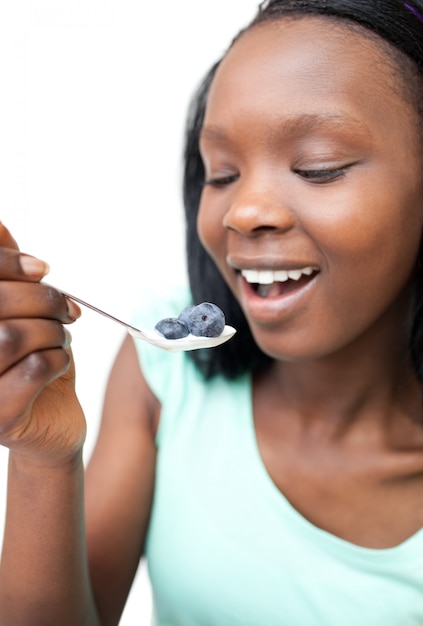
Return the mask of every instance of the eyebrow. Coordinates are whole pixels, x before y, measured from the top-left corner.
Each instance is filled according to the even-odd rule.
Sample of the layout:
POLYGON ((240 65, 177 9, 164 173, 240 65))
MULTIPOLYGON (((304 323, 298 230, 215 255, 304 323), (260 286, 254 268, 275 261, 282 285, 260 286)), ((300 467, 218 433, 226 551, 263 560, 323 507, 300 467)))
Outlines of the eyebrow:
MULTIPOLYGON (((279 136, 302 137, 312 132, 321 131, 329 131, 347 126, 349 130, 353 130, 363 135, 372 136, 366 124, 347 113, 337 114, 325 113, 323 114, 315 113, 310 114, 305 114, 289 116, 281 121, 274 124, 271 133, 273 135, 277 132, 279 136)), ((227 132, 219 126, 211 124, 203 127, 200 134, 200 139, 223 142, 228 139, 227 132)))

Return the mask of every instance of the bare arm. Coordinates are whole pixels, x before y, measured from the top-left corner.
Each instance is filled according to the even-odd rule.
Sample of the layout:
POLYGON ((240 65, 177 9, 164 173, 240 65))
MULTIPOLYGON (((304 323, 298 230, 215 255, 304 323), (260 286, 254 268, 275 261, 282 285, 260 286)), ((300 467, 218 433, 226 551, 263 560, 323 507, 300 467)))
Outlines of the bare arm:
POLYGON ((0 626, 67 625, 96 626, 100 624, 92 596, 86 560, 83 514, 83 472, 81 460, 76 458, 68 463, 50 467, 31 462, 12 453, 9 466, 9 487, 8 506, 0 580, 0 626))
POLYGON ((4 226, 0 224, 0 443, 10 448, 6 523, 0 572, 0 626, 76 624, 97 626, 99 622, 89 582, 85 546, 83 512, 83 472, 81 455, 85 432, 85 420, 74 391, 74 378, 72 358, 63 324, 75 321, 79 311, 56 292, 38 283, 45 271, 42 266, 25 271, 17 246, 4 226))
POLYGON ((154 440, 160 409, 160 405, 148 387, 140 370, 133 340, 128 336, 123 344, 113 367, 107 388, 101 428, 96 446, 87 469, 86 484, 86 507, 89 562, 97 602, 104 626, 113 626, 118 623, 143 551, 153 495, 156 450, 154 440))
MULTIPOLYGON (((72 359, 63 324, 73 322, 78 312, 59 294, 39 284, 43 271, 24 274, 16 246, 7 231, 0 224, 0 444, 10 448, 7 515, 0 574, 0 626, 107 626, 117 624, 142 546, 151 498, 154 461, 154 448, 147 408, 139 410, 144 399, 137 394, 127 395, 128 403, 119 402, 119 385, 131 378, 120 374, 121 366, 114 367, 97 450, 94 454, 87 487, 88 534, 91 570, 88 563, 84 509, 84 470, 82 462, 82 448, 85 435, 85 420, 74 390, 74 375, 72 359), (117 472, 113 460, 113 451, 123 448, 128 459, 132 456, 125 439, 120 440, 116 424, 123 416, 121 432, 126 433, 131 421, 137 422, 140 445, 131 451, 145 449, 146 469, 139 466, 139 482, 129 489, 129 497, 122 497, 126 485, 132 484, 130 473, 136 464, 130 462, 117 472), (104 525, 104 520, 121 502, 124 515, 114 517, 115 523, 104 525), (120 558, 115 558, 115 545, 109 541, 120 541, 120 558), (133 497, 134 493, 147 496, 141 504, 133 497), (133 530, 123 536, 120 523, 133 530), (115 563, 120 574, 111 571, 115 563), (146 480, 146 487, 141 486, 143 476, 146 480), (117 481, 115 489, 110 489, 113 481, 117 481), (119 583, 114 591, 112 581, 119 583), (107 508, 107 494, 111 503, 107 508), (108 564, 107 573, 102 567, 108 564)), ((133 368, 139 380, 143 381, 139 368, 133 368)))

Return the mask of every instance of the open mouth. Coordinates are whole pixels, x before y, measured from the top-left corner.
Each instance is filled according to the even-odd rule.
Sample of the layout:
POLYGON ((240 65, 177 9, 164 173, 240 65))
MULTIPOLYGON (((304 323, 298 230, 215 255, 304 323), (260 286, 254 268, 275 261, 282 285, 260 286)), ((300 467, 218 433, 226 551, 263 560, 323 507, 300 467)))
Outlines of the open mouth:
POLYGON ((254 292, 261 298, 277 298, 288 294, 294 291, 301 289, 313 280, 319 271, 316 267, 310 266, 288 270, 255 270, 247 269, 241 270, 241 274, 254 292))

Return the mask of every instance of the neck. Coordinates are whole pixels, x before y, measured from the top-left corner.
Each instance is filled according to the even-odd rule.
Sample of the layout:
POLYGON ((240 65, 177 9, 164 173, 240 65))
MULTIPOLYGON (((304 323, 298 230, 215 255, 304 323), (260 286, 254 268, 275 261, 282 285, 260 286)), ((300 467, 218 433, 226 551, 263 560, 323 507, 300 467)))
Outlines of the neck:
POLYGON ((408 329, 399 330, 397 324, 395 331, 388 332, 381 326, 375 331, 366 333, 352 344, 338 352, 327 357, 310 361, 294 362, 275 361, 269 381, 279 398, 279 402, 309 428, 311 424, 326 423, 336 432, 345 432, 361 423, 371 424, 385 432, 400 420, 423 423, 423 411, 422 392, 411 365, 408 342, 408 329))

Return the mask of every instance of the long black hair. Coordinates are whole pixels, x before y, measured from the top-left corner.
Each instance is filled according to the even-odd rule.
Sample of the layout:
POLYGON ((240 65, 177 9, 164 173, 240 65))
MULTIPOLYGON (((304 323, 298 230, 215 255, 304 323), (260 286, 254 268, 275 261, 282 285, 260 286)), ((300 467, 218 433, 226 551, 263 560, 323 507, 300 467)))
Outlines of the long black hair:
MULTIPOLYGON (((184 161, 183 193, 186 219, 186 237, 188 272, 191 290, 194 302, 212 301, 224 310, 228 322, 238 330, 234 339, 216 349, 189 353, 207 379, 219 373, 228 378, 234 378, 246 372, 256 372, 267 368, 274 361, 259 349, 253 338, 241 308, 212 260, 200 242, 197 231, 197 217, 204 180, 204 169, 199 150, 199 138, 204 118, 209 89, 220 61, 209 70, 192 100, 187 121, 184 161)), ((261 3, 254 19, 234 40, 258 24, 291 16, 320 15, 349 24, 359 25, 388 42, 394 64, 401 69, 404 75, 403 83, 418 113, 423 127, 423 0, 287 0, 266 0, 261 3)), ((414 320, 411 333, 410 346, 412 362, 418 379, 423 385, 423 250, 421 246, 417 267, 414 320)))

